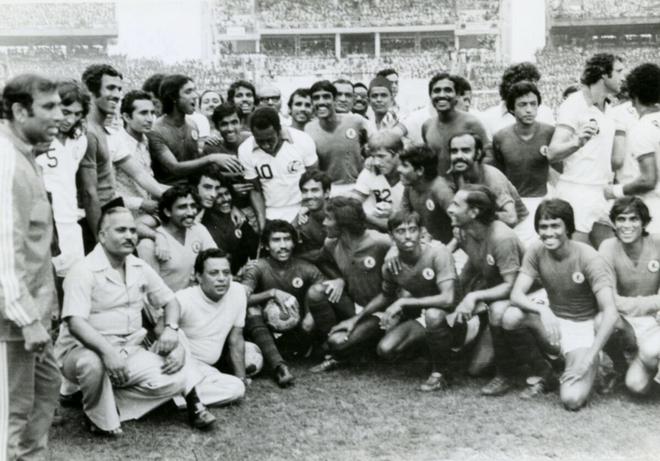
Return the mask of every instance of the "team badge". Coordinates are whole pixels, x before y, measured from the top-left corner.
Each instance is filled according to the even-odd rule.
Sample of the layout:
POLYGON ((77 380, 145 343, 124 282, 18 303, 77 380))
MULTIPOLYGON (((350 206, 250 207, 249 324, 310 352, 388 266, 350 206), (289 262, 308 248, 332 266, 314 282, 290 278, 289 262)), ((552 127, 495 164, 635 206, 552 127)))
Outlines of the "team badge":
POLYGON ((493 266, 495 265, 495 261, 493 256, 491 254, 487 254, 486 257, 486 261, 489 266, 493 266))
POLYGON ((660 262, 657 260, 650 260, 648 264, 648 270, 653 273, 657 273, 660 268, 660 262))
POLYGON ((288 164, 287 169, 288 173, 294 173, 300 170, 303 166, 302 162, 298 160, 293 160, 288 164))
POLYGON ((237 239, 241 239, 242 237, 242 233, 241 229, 237 229, 239 228, 235 229, 234 234, 237 239))
POLYGON ((303 280, 299 277, 295 277, 292 281, 292 286, 295 288, 301 288, 303 285, 303 280))
POLYGON ((191 130, 191 137, 194 141, 198 141, 199 137, 197 130, 191 130))
POLYGON ((427 199, 425 203, 426 208, 430 211, 433 211, 435 208, 435 204, 432 199, 427 199))
POLYGON ((572 280, 577 284, 581 284, 584 282, 585 278, 582 272, 577 271, 572 274, 572 280))
POLYGON ((365 258, 363 263, 364 265, 367 269, 371 269, 375 267, 376 263, 375 259, 373 257, 369 256, 370 257, 365 258))
POLYGON ((356 138, 357 137, 357 133, 356 130, 352 128, 348 128, 345 133, 346 138, 351 140, 356 138))
POLYGON ((432 268, 425 268, 424 270, 423 268, 422 274, 423 278, 430 281, 431 280, 434 278, 435 274, 432 268))
POLYGON ((191 246, 194 253, 199 253, 199 252, 201 249, 201 242, 197 241, 194 241, 191 246))
POLYGON ((539 151, 542 156, 547 157, 549 149, 547 145, 545 145, 541 147, 539 151))
POLYGON ((658 120, 652 120, 651 122, 654 127, 655 125, 655 127, 660 129, 660 122, 659 124, 658 120))

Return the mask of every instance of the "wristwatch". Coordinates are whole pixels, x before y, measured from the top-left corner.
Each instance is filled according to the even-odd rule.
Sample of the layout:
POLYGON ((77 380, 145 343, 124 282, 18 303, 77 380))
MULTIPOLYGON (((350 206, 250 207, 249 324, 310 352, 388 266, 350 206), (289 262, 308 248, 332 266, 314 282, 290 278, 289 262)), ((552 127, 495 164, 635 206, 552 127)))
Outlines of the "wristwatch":
POLYGON ((171 323, 167 323, 166 322, 165 327, 168 327, 175 331, 177 331, 179 330, 179 326, 177 324, 171 323))

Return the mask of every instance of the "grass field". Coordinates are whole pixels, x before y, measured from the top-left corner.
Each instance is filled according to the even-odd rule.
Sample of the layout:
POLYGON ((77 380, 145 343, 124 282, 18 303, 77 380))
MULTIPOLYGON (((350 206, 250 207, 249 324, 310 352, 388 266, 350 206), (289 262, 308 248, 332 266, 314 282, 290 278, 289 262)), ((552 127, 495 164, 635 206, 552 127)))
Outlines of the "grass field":
POLYGON ((125 423, 123 438, 111 440, 90 436, 84 428, 80 409, 63 409, 64 424, 51 430, 50 459, 59 461, 78 460, 389 460, 645 460, 660 460, 660 391, 645 399, 635 399, 622 392, 606 396, 596 395, 588 407, 577 413, 568 412, 561 407, 557 394, 549 394, 535 401, 522 401, 515 392, 500 398, 480 397, 477 391, 487 380, 458 376, 446 393, 423 394, 415 389, 427 376, 428 367, 424 360, 391 364, 376 362, 317 375, 308 372, 309 362, 294 363, 292 367, 298 381, 293 388, 281 390, 267 377, 256 378, 242 404, 212 410, 219 421, 211 433, 195 432, 187 426, 184 413, 165 406, 140 421, 125 423))

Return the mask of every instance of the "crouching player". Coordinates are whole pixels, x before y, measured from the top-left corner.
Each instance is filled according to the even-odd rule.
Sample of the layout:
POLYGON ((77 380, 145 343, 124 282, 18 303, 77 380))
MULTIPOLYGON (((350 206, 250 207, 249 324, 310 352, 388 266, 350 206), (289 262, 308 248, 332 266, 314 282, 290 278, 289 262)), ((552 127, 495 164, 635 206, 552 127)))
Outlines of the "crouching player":
POLYGON ((177 326, 183 334, 181 340, 189 353, 186 358, 187 363, 203 377, 196 387, 199 398, 206 405, 221 405, 241 399, 244 395, 247 382, 246 368, 254 373, 259 371, 256 363, 248 363, 243 336, 247 302, 244 289, 239 283, 232 281, 230 265, 227 255, 221 249, 209 249, 201 251, 196 259, 194 268, 195 278, 198 284, 178 291, 176 297, 180 305, 180 314, 177 326), (233 375, 222 373, 216 368, 221 360, 228 361, 233 369, 233 375), (228 360, 224 360, 224 351, 229 352, 228 360))
MULTIPOLYGON (((660 356, 660 326, 657 321, 660 310, 660 298, 658 294, 660 287, 660 236, 647 234, 646 228, 651 219, 648 208, 639 197, 624 197, 616 200, 610 212, 610 218, 615 227, 616 237, 604 241, 601 245, 599 251, 614 270, 616 278, 616 305, 623 318, 617 323, 617 329, 625 331, 634 330, 639 351, 627 370, 625 381, 629 391, 640 394, 647 393, 650 389, 653 377, 657 375, 660 356)), ((626 339, 629 335, 623 335, 623 341, 609 341, 621 351, 632 342, 626 339)))
POLYGON ((248 297, 248 305, 246 325, 248 334, 263 352, 266 363, 273 372, 277 383, 281 388, 293 384, 294 378, 276 345, 273 332, 267 327, 265 305, 273 299, 288 317, 298 318, 294 325, 290 325, 281 340, 287 342, 291 341, 299 351, 308 348, 310 344, 309 337, 314 326, 310 312, 318 304, 328 303, 324 286, 320 283, 325 279, 317 267, 292 255, 298 238, 295 230, 292 225, 282 220, 267 221, 262 237, 263 245, 268 252, 268 256, 248 265, 241 279, 248 297))
POLYGON ((559 199, 543 200, 536 210, 534 224, 541 241, 531 245, 524 257, 522 266, 511 293, 511 301, 514 306, 508 309, 503 318, 503 325, 508 331, 525 326, 532 329, 549 352, 562 355, 565 360, 565 369, 560 379, 560 399, 568 410, 578 410, 586 404, 594 384, 599 365, 599 355, 613 330, 618 318, 614 298, 611 273, 604 258, 588 245, 570 239, 575 229, 573 209, 568 202, 559 199), (535 302, 528 294, 535 280, 539 278, 547 293, 549 304, 535 302))

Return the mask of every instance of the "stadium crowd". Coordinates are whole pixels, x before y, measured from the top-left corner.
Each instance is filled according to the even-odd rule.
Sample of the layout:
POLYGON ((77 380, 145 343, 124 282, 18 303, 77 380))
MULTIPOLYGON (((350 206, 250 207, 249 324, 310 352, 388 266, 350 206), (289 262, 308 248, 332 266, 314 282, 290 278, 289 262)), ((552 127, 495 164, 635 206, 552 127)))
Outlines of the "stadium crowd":
POLYGON ((0 20, 0 28, 6 30, 25 29, 44 29, 48 28, 57 29, 94 29, 116 27, 115 6, 113 2, 94 3, 90 2, 80 3, 33 3, 29 2, 21 3, 16 2, 3 4, 0 20), (77 14, 70 14, 73 10, 77 14))
POLYGON ((652 16, 660 16, 660 4, 655 0, 632 0, 625 2, 614 0, 582 0, 578 1, 570 0, 562 0, 558 2, 553 2, 552 16, 556 18, 582 19, 585 18, 593 19, 630 18, 636 18, 652 16))
MULTIPOLYGON (((493 376, 479 392, 493 398, 523 386, 522 399, 556 391, 565 409, 584 408, 594 388, 646 394, 659 378, 660 340, 660 188, 658 172, 660 149, 660 66, 608 53, 583 51, 580 59, 564 53, 540 55, 539 66, 521 62, 502 69, 482 60, 469 76, 497 72, 498 101, 482 112, 470 107, 476 80, 441 71, 428 77, 428 95, 411 114, 399 110, 400 59, 385 69, 364 68, 373 75, 368 83, 322 80, 293 92, 287 102, 272 83, 235 77, 226 90, 220 73, 190 62, 170 68, 159 62, 113 58, 100 65, 80 59, 78 73, 56 83, 60 69, 27 59, 3 88, 0 130, 0 198, 3 202, 0 234, 1 282, 0 359, 0 403, 9 402, 9 430, 0 434, 12 460, 42 454, 56 404, 80 406, 92 434, 120 437, 122 425, 171 400, 187 411, 192 427, 208 430, 216 421, 208 407, 241 400, 260 371, 285 389, 297 381, 288 365, 299 357, 314 357, 317 374, 352 365, 357 357, 372 353, 389 360, 425 350, 429 360, 429 378, 418 386, 424 392, 451 392, 452 356, 464 356, 468 374, 493 376), (560 89, 563 95, 555 111, 546 102, 560 89), (556 88, 570 80, 580 82, 573 88, 556 88), (613 366, 600 367, 605 353, 613 366), (48 330, 56 328, 54 345, 48 330)), ((638 51, 637 58, 656 58, 638 51)))

